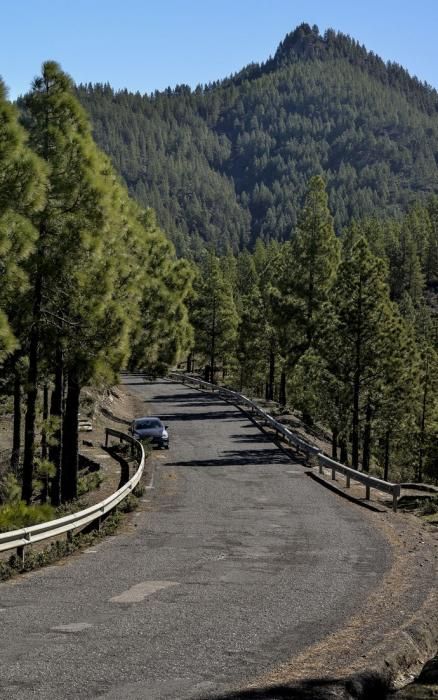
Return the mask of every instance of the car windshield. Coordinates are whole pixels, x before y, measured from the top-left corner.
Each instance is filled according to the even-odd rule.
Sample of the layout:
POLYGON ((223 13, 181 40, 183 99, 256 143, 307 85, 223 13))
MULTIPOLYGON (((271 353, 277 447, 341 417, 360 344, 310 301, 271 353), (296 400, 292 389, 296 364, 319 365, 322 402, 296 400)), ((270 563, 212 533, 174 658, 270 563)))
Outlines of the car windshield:
POLYGON ((135 424, 135 429, 140 430, 154 429, 162 427, 161 422, 157 419, 152 419, 150 420, 146 420, 135 424))

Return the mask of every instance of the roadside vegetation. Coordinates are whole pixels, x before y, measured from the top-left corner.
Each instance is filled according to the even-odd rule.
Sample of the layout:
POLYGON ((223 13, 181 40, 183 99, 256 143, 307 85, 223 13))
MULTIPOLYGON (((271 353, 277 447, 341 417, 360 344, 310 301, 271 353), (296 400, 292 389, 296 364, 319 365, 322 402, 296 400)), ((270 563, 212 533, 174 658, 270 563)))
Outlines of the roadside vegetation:
POLYGON ((53 62, 47 62, 16 110, 7 100, 5 88, 0 82, 0 360, 0 391, 3 411, 13 411, 12 446, 8 464, 2 463, 0 522, 20 525, 47 519, 52 510, 75 499, 88 485, 78 480, 78 416, 81 389, 86 385, 109 385, 115 382, 120 369, 129 365, 159 371, 181 358, 193 340, 184 300, 191 289, 192 271, 189 264, 176 258, 174 248, 157 225, 152 210, 144 210, 131 200, 108 160, 95 146, 86 114, 75 97, 72 80, 53 62))
MULTIPOLYGON (((114 533, 122 522, 124 515, 134 511, 143 493, 143 487, 139 484, 134 491, 109 514, 99 529, 93 528, 75 534, 65 540, 57 539, 41 549, 29 548, 24 557, 13 554, 7 559, 0 561, 0 581, 5 581, 18 574, 35 570, 54 563, 60 559, 73 554, 100 541, 105 537, 114 533)), ((27 510, 34 508, 36 506, 29 506, 27 510)), ((22 503, 22 508, 26 507, 22 503)))
POLYGON ((431 199, 428 205, 412 207, 402 221, 369 219, 353 223, 337 238, 322 177, 311 178, 293 239, 283 243, 257 241, 253 250, 218 257, 211 251, 203 256, 194 283, 195 296, 190 301, 190 317, 195 330, 195 345, 187 363, 187 370, 201 372, 207 380, 226 383, 253 396, 276 401, 300 414, 306 426, 322 425, 330 433, 332 456, 357 469, 369 470, 387 479, 406 481, 438 481, 438 321, 436 304, 438 283, 438 223, 436 199, 431 199))

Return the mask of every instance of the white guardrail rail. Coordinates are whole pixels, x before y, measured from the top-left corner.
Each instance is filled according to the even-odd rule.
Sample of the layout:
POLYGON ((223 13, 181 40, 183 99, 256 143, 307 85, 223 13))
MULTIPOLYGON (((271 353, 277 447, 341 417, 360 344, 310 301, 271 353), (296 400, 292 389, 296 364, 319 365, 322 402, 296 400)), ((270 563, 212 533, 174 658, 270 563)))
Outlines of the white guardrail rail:
POLYGON ((392 495, 393 510, 397 511, 397 500, 400 495, 401 485, 385 481, 344 465, 323 454, 318 447, 312 445, 296 435, 266 412, 251 400, 239 393, 179 372, 171 372, 169 376, 182 383, 191 384, 203 390, 210 392, 216 392, 220 397, 230 401, 235 404, 244 406, 250 410, 252 414, 257 415, 266 424, 275 430, 277 434, 282 436, 284 440, 309 457, 313 457, 317 460, 320 475, 325 467, 332 471, 332 479, 336 480, 336 473, 344 475, 346 479, 346 487, 349 488, 351 480, 364 484, 366 489, 366 500, 370 500, 370 489, 373 488, 382 492, 392 495))
POLYGON ((101 520, 127 496, 131 493, 140 480, 144 469, 145 457, 144 449, 140 442, 130 436, 115 430, 106 428, 106 446, 108 442, 108 438, 112 436, 118 438, 121 442, 125 441, 131 445, 132 451, 137 457, 139 464, 137 471, 120 489, 102 501, 90 507, 63 517, 28 527, 6 532, 0 533, 0 552, 17 548, 18 555, 23 556, 25 547, 39 542, 45 539, 52 538, 62 534, 67 534, 78 528, 82 528, 95 520, 99 527, 101 520))

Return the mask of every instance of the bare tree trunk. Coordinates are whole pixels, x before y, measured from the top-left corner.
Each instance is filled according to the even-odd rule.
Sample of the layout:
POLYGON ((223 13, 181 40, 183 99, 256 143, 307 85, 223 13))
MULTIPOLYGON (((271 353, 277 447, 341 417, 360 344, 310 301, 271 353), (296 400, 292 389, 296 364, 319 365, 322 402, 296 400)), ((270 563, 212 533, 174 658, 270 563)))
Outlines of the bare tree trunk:
POLYGON ((46 383, 43 388, 43 424, 41 438, 41 457, 43 460, 47 459, 48 454, 47 435, 47 423, 49 412, 49 406, 48 387, 46 383))
POLYGON ((355 470, 359 468, 359 455, 360 437, 359 433, 360 413, 360 395, 361 383, 360 385, 362 366, 362 283, 360 283, 360 290, 358 300, 358 326, 355 344, 355 366, 353 390, 353 404, 352 427, 352 466, 355 470))
POLYGON ((63 352, 59 345, 56 351, 55 383, 51 398, 51 416, 57 418, 59 422, 58 426, 53 435, 53 444, 49 448, 49 460, 55 467, 55 475, 52 481, 51 490, 51 501, 52 505, 57 506, 61 504, 61 470, 62 466, 61 462, 62 448, 62 426, 63 404, 63 382, 64 378, 63 357, 63 352))
POLYGON ((356 374, 353 389, 353 404, 352 427, 352 467, 357 470, 359 466, 359 422, 360 400, 360 389, 359 378, 356 374))
POLYGON ((427 400, 429 384, 429 368, 428 357, 426 360, 426 371, 423 391, 422 410, 420 426, 419 445, 419 455, 418 462, 417 481, 421 484, 423 477, 424 445, 425 441, 426 410, 427 410, 427 400))
POLYGON ((191 373, 192 372, 193 362, 193 353, 190 353, 187 358, 186 369, 187 373, 191 373))
POLYGON ((332 446, 331 453, 332 459, 337 460, 338 444, 338 428, 334 426, 332 433, 332 446))
POLYGON ((266 396, 267 400, 274 400, 274 393, 275 371, 275 351, 271 348, 269 355, 269 378, 267 386, 267 394, 266 396))
POLYGON ((279 402, 281 406, 286 406, 286 402, 287 398, 286 393, 286 373, 284 369, 282 369, 280 377, 279 399, 279 402))
POLYGON ((345 437, 341 437, 339 441, 340 451, 340 460, 342 464, 348 465, 348 454, 347 443, 345 437))
POLYGON ((215 374, 216 352, 216 299, 213 299, 213 310, 212 327, 210 353, 211 383, 215 384, 215 374))
POLYGON ((62 502, 70 501, 77 497, 78 450, 78 420, 80 389, 79 379, 76 370, 70 370, 68 374, 68 386, 63 426, 62 474, 61 487, 61 492, 62 502))
MULTIPOLYGON (((41 460, 47 460, 48 451, 47 438, 47 423, 49 411, 49 406, 48 387, 46 382, 43 388, 43 425, 41 433, 41 460)), ((46 469, 43 486, 40 499, 43 504, 47 502, 49 490, 49 474, 46 469)))
POLYGON ((14 368, 14 407, 13 430, 13 439, 11 461, 11 467, 16 474, 17 472, 20 460, 21 438, 21 420, 22 416, 21 409, 21 399, 22 395, 21 386, 21 379, 20 374, 16 366, 14 368))
POLYGON ((371 441, 372 413, 371 401, 368 397, 368 399, 366 407, 365 420, 364 436, 363 445, 363 449, 362 468, 364 472, 369 472, 370 461, 371 441))
POLYGON ((25 421, 25 437, 23 467, 22 499, 28 504, 31 504, 32 494, 32 487, 34 463, 35 451, 35 434, 36 408, 38 388, 38 360, 40 336, 40 324, 42 293, 42 279, 41 274, 38 274, 35 285, 35 291, 32 318, 32 327, 30 335, 29 354, 29 364, 27 380, 27 401, 25 421))
POLYGON ((389 474, 390 456, 390 430, 387 430, 385 436, 385 444, 384 467, 384 481, 388 481, 389 474))

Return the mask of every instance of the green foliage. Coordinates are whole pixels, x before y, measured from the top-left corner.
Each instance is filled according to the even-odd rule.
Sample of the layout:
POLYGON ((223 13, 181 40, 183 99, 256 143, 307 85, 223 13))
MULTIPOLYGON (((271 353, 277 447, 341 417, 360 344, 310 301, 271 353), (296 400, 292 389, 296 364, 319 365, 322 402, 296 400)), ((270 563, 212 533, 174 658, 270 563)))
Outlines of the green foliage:
POLYGON ((232 261, 229 252, 219 261, 210 253, 210 266, 203 263, 195 286, 198 296, 191 309, 196 336, 194 355, 195 363, 201 370, 210 357, 206 329, 211 328, 212 291, 221 279, 238 315, 236 342, 228 342, 228 364, 232 368, 231 379, 237 388, 286 403, 286 387, 290 406, 301 412, 306 423, 318 421, 332 431, 332 454, 360 468, 386 478, 438 480, 438 453, 437 449, 438 417, 437 306, 434 302, 431 269, 428 251, 436 249, 437 230, 431 223, 435 205, 434 199, 426 206, 415 205, 401 221, 370 219, 352 223, 343 235, 341 260, 322 179, 317 177, 310 180, 304 206, 297 216, 299 224, 294 239, 283 243, 258 241, 252 254, 245 250, 232 261))
POLYGON ((375 216, 383 219, 404 213, 412 202, 438 190, 436 162, 438 127, 436 117, 438 98, 436 91, 412 77, 397 64, 386 64, 349 37, 330 30, 323 35, 304 24, 285 38, 272 59, 261 65, 252 64, 230 78, 192 90, 185 85, 148 95, 133 94, 124 90, 116 92, 108 85, 80 86, 77 94, 92 118, 95 137, 125 181, 131 194, 143 205, 156 209, 159 223, 169 232, 180 254, 198 258, 205 242, 219 253, 254 245, 257 239, 282 241, 291 238, 297 227, 297 216, 310 177, 324 174, 337 233, 352 220, 375 216))
POLYGON ((433 499, 432 497, 426 501, 423 506, 421 510, 421 514, 424 515, 431 515, 437 513, 438 513, 438 498, 433 499))
POLYGON ((7 102, 4 85, 0 78, 0 265, 1 275, 0 298, 0 361, 18 346, 18 340, 15 336, 13 304, 26 288, 28 280, 23 264, 32 250, 37 235, 27 215, 40 209, 43 203, 44 169, 39 161, 31 152, 26 144, 24 131, 18 125, 18 116, 12 105, 7 102))
POLYGON ((49 504, 39 505, 34 505, 28 506, 23 501, 19 501, 0 506, 0 532, 5 532, 26 527, 51 520, 55 517, 55 511, 49 504))
POLYGON ((220 363, 223 374, 229 369, 235 354, 235 346, 237 335, 238 317, 232 288, 228 282, 219 260, 213 253, 209 253, 204 258, 199 270, 199 274, 194 283, 194 291, 195 297, 192 303, 190 319, 196 331, 196 341, 194 350, 205 358, 208 364, 211 380, 215 381, 217 371, 220 363))
POLYGON ((85 494, 89 492, 98 488, 102 482, 104 477, 100 472, 93 472, 83 475, 78 478, 77 495, 79 498, 85 494))
POLYGON ((0 581, 5 581, 17 574, 34 570, 51 564, 57 561, 63 557, 68 556, 86 547, 90 546, 104 537, 113 534, 119 525, 122 516, 120 510, 116 509, 105 520, 101 529, 85 533, 79 533, 73 536, 71 540, 64 541, 58 540, 52 543, 42 551, 36 552, 31 550, 25 551, 24 563, 20 557, 13 555, 6 561, 0 561, 0 581))
POLYGON ((304 205, 299 215, 297 232, 292 242, 285 244, 278 268, 278 275, 272 286, 271 292, 272 296, 273 319, 285 368, 293 367, 310 347, 317 326, 320 321, 322 308, 334 281, 339 261, 339 245, 335 235, 323 178, 314 176, 310 181, 304 205))
MULTIPOLYGON (((77 497, 77 419, 81 389, 84 384, 114 382, 120 369, 127 366, 163 372, 189 350, 194 340, 185 303, 191 293, 193 269, 186 261, 176 259, 174 248, 157 225, 152 210, 143 210, 133 202, 116 176, 109 161, 94 144, 88 119, 74 93, 73 83, 54 61, 45 62, 29 93, 19 103, 22 128, 17 125, 13 108, 6 101, 0 84, 0 265, 4 272, 0 294, 0 360, 7 355, 9 364, 4 373, 4 385, 24 381, 24 365, 27 370, 25 432, 22 498, 30 505, 34 492, 39 489, 44 502, 50 491, 53 504, 77 497), (38 421, 38 393, 43 382, 45 386, 44 421, 38 421), (52 378, 55 382, 50 417, 48 401, 52 378), (43 437, 41 451, 36 439, 39 427, 43 437), (25 144, 25 130, 33 154, 25 144)), ((19 428, 14 432, 19 444, 19 428)))
POLYGON ((0 480, 0 504, 17 504, 20 500, 21 492, 21 488, 15 475, 8 471, 0 480))

